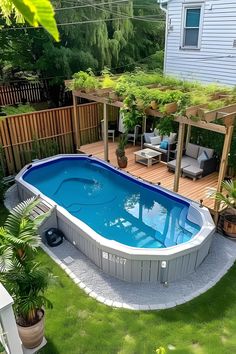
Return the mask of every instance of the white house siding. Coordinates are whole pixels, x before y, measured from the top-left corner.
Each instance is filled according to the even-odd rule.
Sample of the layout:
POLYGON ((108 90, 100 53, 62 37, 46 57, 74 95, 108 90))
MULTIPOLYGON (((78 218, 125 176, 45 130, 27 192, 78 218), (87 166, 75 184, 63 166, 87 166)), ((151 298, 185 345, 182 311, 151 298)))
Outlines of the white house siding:
POLYGON ((168 19, 169 29, 167 37, 165 60, 165 74, 178 76, 186 80, 198 80, 206 83, 213 82, 229 85, 236 85, 236 47, 232 46, 236 38, 236 0, 211 0, 207 1, 177 0, 169 0, 168 5, 168 19), (190 50, 180 49, 182 32, 182 8, 183 4, 194 4, 204 3, 204 8, 202 34, 200 46, 200 50, 190 50))

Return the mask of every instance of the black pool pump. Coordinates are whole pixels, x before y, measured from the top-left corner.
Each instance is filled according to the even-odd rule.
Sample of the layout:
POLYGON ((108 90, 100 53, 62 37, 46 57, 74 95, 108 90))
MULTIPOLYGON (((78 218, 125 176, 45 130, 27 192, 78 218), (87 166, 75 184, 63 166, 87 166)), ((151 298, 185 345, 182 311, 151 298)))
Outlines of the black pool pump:
POLYGON ((45 232, 45 236, 47 243, 50 247, 55 247, 61 244, 62 244, 64 236, 63 232, 60 230, 56 228, 50 228, 45 232))

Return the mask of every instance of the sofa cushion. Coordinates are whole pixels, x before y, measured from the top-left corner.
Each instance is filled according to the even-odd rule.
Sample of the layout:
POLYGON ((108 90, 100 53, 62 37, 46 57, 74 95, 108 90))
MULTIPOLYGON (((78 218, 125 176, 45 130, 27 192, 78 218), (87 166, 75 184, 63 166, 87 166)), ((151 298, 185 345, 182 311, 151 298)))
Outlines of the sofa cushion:
POLYGON ((200 153, 197 159, 199 166, 201 165, 201 162, 208 160, 208 156, 206 152, 204 151, 202 151, 201 155, 200 153))
POLYGON ((191 157, 195 159, 197 159, 199 151, 199 146, 198 146, 194 144, 188 143, 186 150, 185 155, 191 157))
POLYGON ((155 136, 154 133, 155 132, 150 132, 152 133, 144 133, 144 141, 147 143, 151 143, 151 142, 150 138, 155 136))
POLYGON ((160 145, 154 145, 149 143, 145 143, 142 145, 146 148, 149 148, 155 150, 164 154, 167 154, 168 150, 167 150, 160 148, 160 145))
POLYGON ((191 166, 184 167, 183 169, 183 173, 187 176, 196 178, 197 176, 201 176, 203 172, 203 170, 199 168, 199 165, 198 167, 194 166, 191 165, 191 166))
POLYGON ((161 141, 161 137, 159 136, 153 136, 155 137, 150 137, 150 140, 151 144, 156 145, 160 145, 161 141))
POLYGON ((208 159, 212 158, 214 154, 214 150, 209 148, 201 147, 200 145, 199 149, 199 153, 198 156, 199 156, 203 153, 201 152, 206 152, 206 153, 208 157, 208 159))
MULTIPOLYGON (((176 161, 178 160, 171 160, 173 161, 169 161, 167 164, 167 165, 170 169, 175 170, 176 166, 176 161)), ((186 162, 183 158, 181 161, 181 170, 185 167, 189 166, 188 162, 186 162)))

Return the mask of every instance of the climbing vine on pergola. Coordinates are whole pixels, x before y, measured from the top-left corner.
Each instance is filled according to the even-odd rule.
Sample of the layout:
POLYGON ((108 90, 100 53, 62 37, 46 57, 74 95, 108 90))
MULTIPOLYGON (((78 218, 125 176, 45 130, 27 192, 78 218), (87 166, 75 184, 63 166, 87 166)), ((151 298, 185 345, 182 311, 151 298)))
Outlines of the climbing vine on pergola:
MULTIPOLYGON (((234 91, 225 87, 211 86, 204 86, 199 84, 186 82, 173 78, 164 77, 155 73, 146 73, 126 74, 113 78, 108 72, 102 77, 96 77, 91 73, 80 72, 74 75, 74 80, 65 82, 67 86, 72 89, 74 110, 74 120, 76 144, 77 152, 80 148, 80 129, 79 118, 77 112, 77 97, 84 98, 88 100, 103 103, 104 107, 104 159, 108 161, 108 125, 107 106, 110 105, 128 110, 130 109, 130 102, 143 116, 143 132, 146 128, 146 116, 158 117, 164 119, 171 116, 173 120, 179 123, 178 141, 175 176, 174 181, 173 190, 178 193, 181 168, 181 161, 184 143, 185 130, 187 126, 187 134, 186 141, 189 142, 192 126, 223 134, 225 136, 220 165, 217 191, 220 191, 222 182, 225 176, 233 133, 236 114, 236 97, 234 91)), ((219 205, 215 201, 215 210, 217 215, 219 205)))

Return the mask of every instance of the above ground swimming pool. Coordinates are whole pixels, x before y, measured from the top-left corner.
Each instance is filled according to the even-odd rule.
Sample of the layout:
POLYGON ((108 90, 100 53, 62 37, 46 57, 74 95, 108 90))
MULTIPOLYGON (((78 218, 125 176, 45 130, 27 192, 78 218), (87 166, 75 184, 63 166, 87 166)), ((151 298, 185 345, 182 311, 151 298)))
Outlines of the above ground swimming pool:
POLYGON ((69 240, 91 259, 96 264, 106 272, 124 280, 146 282, 175 280, 195 270, 208 253, 215 227, 208 210, 188 200, 157 186, 142 181, 96 158, 83 155, 61 155, 36 162, 22 170, 16 179, 20 196, 22 200, 30 196, 39 194, 51 205, 56 205, 57 221, 55 226, 61 229, 69 240))

